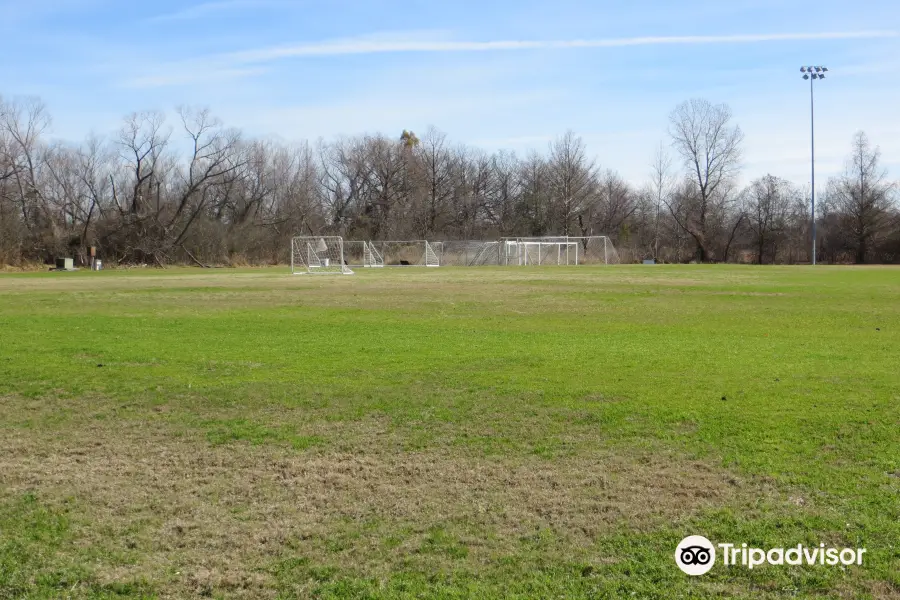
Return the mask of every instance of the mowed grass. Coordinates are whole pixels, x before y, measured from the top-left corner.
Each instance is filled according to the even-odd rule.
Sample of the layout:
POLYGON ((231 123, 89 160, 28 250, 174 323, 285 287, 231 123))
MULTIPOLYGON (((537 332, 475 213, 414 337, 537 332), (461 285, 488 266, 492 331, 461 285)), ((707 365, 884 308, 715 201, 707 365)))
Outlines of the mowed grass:
POLYGON ((353 277, 292 277, 280 269, 245 271, 168 270, 0 276, 0 598, 507 598, 898 598, 900 590, 900 270, 891 268, 684 266, 596 268, 361 270, 353 277), (716 567, 706 576, 690 579, 673 564, 674 546, 689 534, 764 548, 824 544, 868 549, 861 567, 716 567))

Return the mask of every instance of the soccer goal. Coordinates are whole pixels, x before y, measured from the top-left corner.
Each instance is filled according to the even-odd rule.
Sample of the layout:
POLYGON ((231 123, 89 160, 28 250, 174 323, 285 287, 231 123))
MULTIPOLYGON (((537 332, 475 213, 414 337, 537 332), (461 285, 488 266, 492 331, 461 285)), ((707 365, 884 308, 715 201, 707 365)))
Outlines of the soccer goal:
POLYGON ((501 260, 501 243, 497 241, 463 240, 459 241, 447 241, 431 243, 432 247, 436 245, 440 252, 440 266, 460 266, 464 267, 481 266, 494 266, 504 264, 501 260))
POLYGON ((343 239, 338 236, 301 236, 292 238, 291 261, 292 274, 354 274, 345 261, 343 239))
POLYGON ((384 267, 384 261, 381 254, 375 247, 372 242, 366 241, 350 241, 346 240, 343 242, 344 260, 346 265, 352 268, 361 268, 384 267))
POLYGON ((519 264, 526 266, 531 265, 553 265, 558 266, 579 264, 579 248, 577 242, 567 241, 520 241, 519 246, 519 264))
POLYGON ((430 242, 423 240, 414 240, 412 241, 388 241, 370 242, 372 252, 378 254, 381 264, 385 266, 414 266, 439 267, 441 264, 442 242, 430 242))
POLYGON ((384 260, 381 254, 374 246, 371 242, 364 242, 363 259, 363 267, 384 267, 384 260))
POLYGON ((525 266, 536 265, 568 266, 598 264, 619 264, 618 254, 610 240, 605 236, 575 237, 556 237, 515 238, 503 240, 501 260, 504 264, 525 266))

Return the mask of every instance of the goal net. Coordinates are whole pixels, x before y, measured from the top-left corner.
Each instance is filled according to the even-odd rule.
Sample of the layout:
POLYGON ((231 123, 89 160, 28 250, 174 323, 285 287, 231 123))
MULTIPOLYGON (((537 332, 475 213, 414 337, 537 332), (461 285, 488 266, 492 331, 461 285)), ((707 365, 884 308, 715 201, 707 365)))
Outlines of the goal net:
POLYGON ((369 242, 372 253, 377 255, 382 266, 414 266, 437 267, 441 265, 442 244, 438 242, 430 242, 422 240, 415 241, 391 241, 369 242))
POLYGON ((371 242, 364 242, 363 263, 363 267, 384 267, 384 260, 381 254, 374 246, 371 242))
POLYGON ((578 247, 577 243, 573 242, 522 241, 518 243, 519 252, 518 256, 520 265, 553 265, 558 266, 579 264, 578 247))
POLYGON ((338 236, 301 236, 292 238, 291 259, 292 274, 354 274, 348 266, 344 254, 344 243, 342 238, 338 236))
POLYGON ((384 267, 384 261, 381 254, 375 247, 372 242, 364 241, 344 241, 344 258, 346 266, 367 268, 376 267, 384 267))
POLYGON ((437 242, 421 240, 393 241, 344 241, 338 237, 298 237, 293 240, 292 262, 295 272, 314 273, 347 272, 350 268, 367 268, 391 266, 413 266, 428 267, 451 266, 469 267, 480 266, 563 266, 620 264, 619 255, 611 240, 605 236, 568 237, 564 236, 504 238, 498 240, 470 240, 437 242))
POLYGON ((494 266, 505 264, 502 260, 502 244, 497 241, 487 241, 470 240, 466 241, 448 241, 440 242, 440 265, 445 266, 460 266, 464 267, 477 266, 494 266))
POLYGON ((568 237, 563 236, 507 239, 502 241, 501 262, 507 265, 552 265, 557 266, 603 264, 619 264, 618 253, 610 240, 606 236, 568 237))

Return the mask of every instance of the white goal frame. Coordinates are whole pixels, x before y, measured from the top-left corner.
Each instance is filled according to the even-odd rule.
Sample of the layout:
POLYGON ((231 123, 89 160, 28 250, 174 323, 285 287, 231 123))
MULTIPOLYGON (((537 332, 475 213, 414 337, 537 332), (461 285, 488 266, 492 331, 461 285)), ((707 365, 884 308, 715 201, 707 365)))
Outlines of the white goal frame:
POLYGON ((619 264, 620 260, 616 248, 607 236, 581 236, 512 237, 489 240, 437 241, 417 240, 383 241, 344 241, 341 237, 301 236, 292 240, 292 272, 313 273, 341 272, 351 274, 350 268, 374 268, 403 266, 420 267, 463 266, 578 266, 619 264))
POLYGON ((346 264, 344 256, 344 245, 343 238, 339 236, 297 236, 291 239, 291 271, 293 275, 304 274, 343 274, 350 275, 354 273, 346 264))
POLYGON ((579 249, 576 242, 555 242, 533 241, 518 242, 519 254, 519 264, 523 266, 536 265, 545 265, 566 266, 579 264, 579 249))
POLYGON ((420 267, 437 267, 441 266, 442 243, 423 240, 390 240, 386 241, 369 242, 373 253, 377 253, 382 266, 395 267, 399 266, 420 267))
POLYGON ((345 265, 351 268, 378 268, 384 266, 384 260, 381 254, 371 241, 344 240, 343 245, 343 249, 345 265))
POLYGON ((535 265, 571 266, 598 264, 619 264, 618 253, 607 236, 589 236, 581 237, 559 236, 545 236, 547 237, 507 238, 502 241, 500 260, 502 264, 526 266, 535 265))
POLYGON ((383 257, 371 242, 364 242, 363 257, 363 266, 373 268, 384 268, 384 261, 383 257))

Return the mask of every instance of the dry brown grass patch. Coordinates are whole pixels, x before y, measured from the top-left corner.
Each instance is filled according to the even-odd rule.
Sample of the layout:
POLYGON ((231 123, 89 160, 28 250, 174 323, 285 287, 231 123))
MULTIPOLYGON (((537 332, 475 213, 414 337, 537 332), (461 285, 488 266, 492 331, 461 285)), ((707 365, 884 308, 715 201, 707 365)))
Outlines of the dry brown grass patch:
POLYGON ((75 500, 78 547, 105 550, 95 572, 102 581, 144 579, 175 597, 220 590, 235 596, 258 597, 272 594, 271 565, 290 554, 304 556, 317 563, 342 565, 361 575, 384 576, 397 564, 418 561, 425 568, 463 559, 472 570, 522 549, 529 537, 542 532, 558 558, 604 560, 594 543, 598 537, 617 528, 650 528, 732 500, 738 492, 750 485, 704 463, 667 454, 603 452, 549 461, 535 457, 483 458, 457 455, 449 450, 411 453, 389 451, 376 444, 349 452, 320 451, 297 454, 285 448, 238 444, 216 447, 154 426, 122 423, 114 427, 93 425, 66 435, 65 439, 50 439, 28 430, 6 430, 0 433, 0 480, 6 495, 33 492, 49 503, 75 500), (463 557, 423 553, 421 547, 437 527, 466 549, 463 557))

